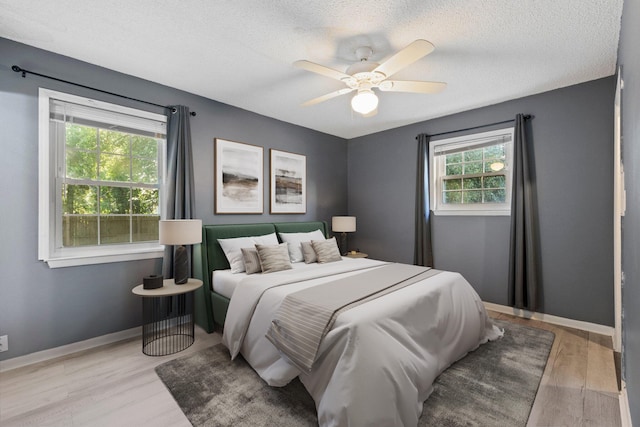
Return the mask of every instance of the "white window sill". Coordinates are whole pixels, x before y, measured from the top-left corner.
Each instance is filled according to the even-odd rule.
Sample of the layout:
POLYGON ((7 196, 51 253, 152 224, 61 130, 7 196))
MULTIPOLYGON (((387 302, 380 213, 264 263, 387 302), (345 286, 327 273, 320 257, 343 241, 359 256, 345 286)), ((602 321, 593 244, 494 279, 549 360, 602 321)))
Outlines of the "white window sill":
POLYGON ((99 264, 147 259, 162 258, 164 254, 164 250, 162 246, 156 248, 136 251, 127 253, 99 254, 81 256, 83 255, 64 256, 43 260, 48 264, 49 268, 58 268, 76 266, 99 264))
POLYGON ((438 210, 431 212, 436 216, 510 216, 511 213, 510 210, 438 210))

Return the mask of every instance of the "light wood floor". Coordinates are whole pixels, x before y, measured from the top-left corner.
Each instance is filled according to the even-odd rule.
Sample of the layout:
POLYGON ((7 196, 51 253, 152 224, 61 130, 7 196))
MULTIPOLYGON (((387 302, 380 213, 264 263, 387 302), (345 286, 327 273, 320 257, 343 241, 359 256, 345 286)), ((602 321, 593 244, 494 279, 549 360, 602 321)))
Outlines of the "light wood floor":
MULTIPOLYGON (((166 361, 192 353, 220 342, 220 334, 207 334, 196 328, 196 342, 188 349, 175 355, 162 357, 150 357, 142 354, 140 340, 135 338, 0 374, 0 423, 1 427, 18 426, 190 426, 189 422, 155 373, 154 367, 166 361)), ((604 336, 496 313, 490 313, 493 317, 553 331, 556 336, 529 421, 531 426, 621 426, 611 339, 604 336)))
POLYGON ((565 327, 557 326, 534 320, 529 320, 503 314, 489 312, 492 317, 534 327, 550 330, 555 333, 555 338, 529 419, 528 426, 589 426, 608 427, 621 426, 621 422, 614 360, 611 337, 565 327))

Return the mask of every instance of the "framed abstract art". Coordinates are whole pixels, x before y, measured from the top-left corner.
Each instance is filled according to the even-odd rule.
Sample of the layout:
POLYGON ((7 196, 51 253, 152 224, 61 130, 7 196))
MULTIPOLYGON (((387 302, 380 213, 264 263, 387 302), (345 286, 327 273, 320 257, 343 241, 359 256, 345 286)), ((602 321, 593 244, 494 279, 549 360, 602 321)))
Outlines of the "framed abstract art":
POLYGON ((306 213, 306 156, 272 149, 270 151, 270 213, 274 214, 283 213, 297 214, 306 213))
POLYGON ((263 148, 258 146, 216 138, 215 143, 215 214, 263 214, 263 194, 264 190, 263 175, 263 148))

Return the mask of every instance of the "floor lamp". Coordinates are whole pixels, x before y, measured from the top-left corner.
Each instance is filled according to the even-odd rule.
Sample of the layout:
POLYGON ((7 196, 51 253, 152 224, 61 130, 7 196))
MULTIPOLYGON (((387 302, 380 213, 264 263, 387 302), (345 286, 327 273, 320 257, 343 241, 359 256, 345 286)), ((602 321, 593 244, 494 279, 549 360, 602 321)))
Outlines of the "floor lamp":
POLYGON ((341 237, 340 248, 342 254, 346 255, 348 251, 347 248, 347 232, 356 232, 356 217, 352 216, 333 216, 332 219, 332 230, 335 234, 337 232, 341 233, 341 237))

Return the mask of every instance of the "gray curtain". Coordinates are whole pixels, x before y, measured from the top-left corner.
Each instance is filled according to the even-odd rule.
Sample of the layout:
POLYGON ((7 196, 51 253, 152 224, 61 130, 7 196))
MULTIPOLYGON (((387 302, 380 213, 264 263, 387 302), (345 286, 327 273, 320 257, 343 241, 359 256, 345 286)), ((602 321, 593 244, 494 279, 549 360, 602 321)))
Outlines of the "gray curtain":
POLYGON ((431 236, 429 199, 429 172, 428 155, 430 135, 425 134, 421 134, 417 136, 418 144, 416 196, 416 203, 415 226, 416 231, 414 257, 414 265, 429 266, 433 267, 433 256, 431 236))
POLYGON ((537 210, 535 204, 535 198, 532 159, 526 135, 525 117, 519 113, 515 119, 513 176, 512 193, 510 258, 509 275, 509 302, 513 307, 535 311, 538 306, 538 253, 537 210))
MULTIPOLYGON (((167 135, 167 176, 165 184, 165 219, 192 219, 195 213, 193 165, 189 108, 185 106, 175 106, 168 112, 167 135)), ((163 277, 168 278, 173 277, 173 245, 165 248, 163 263, 163 277)), ((189 247, 189 264, 191 267, 191 247, 189 247)))

